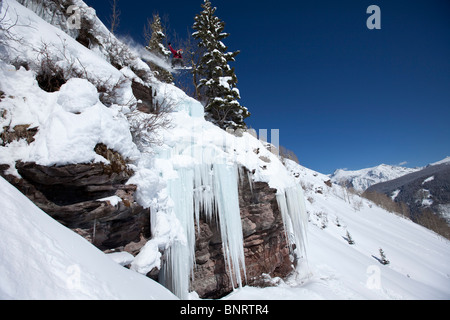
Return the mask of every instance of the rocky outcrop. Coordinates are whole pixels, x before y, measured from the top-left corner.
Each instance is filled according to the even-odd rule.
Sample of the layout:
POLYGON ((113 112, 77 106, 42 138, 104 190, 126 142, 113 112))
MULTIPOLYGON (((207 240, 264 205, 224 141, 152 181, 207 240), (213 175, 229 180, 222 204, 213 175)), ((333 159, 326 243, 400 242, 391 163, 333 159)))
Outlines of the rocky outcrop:
POLYGON ((111 162, 109 164, 101 163, 74 164, 59 166, 44 166, 34 163, 17 162, 16 167, 22 178, 18 178, 10 175, 2 175, 15 186, 40 208, 59 222, 78 233, 90 241, 101 250, 126 250, 133 254, 137 253, 150 236, 150 230, 149 211, 135 202, 134 195, 137 186, 125 184, 134 172, 126 168, 125 162, 120 155, 108 149, 102 145, 97 145, 96 152, 103 155, 111 162))
MULTIPOLYGON (((245 173, 239 188, 241 218, 243 230, 247 285, 267 286, 271 284, 265 281, 264 274, 274 277, 285 277, 293 271, 293 264, 290 259, 288 244, 285 235, 283 223, 276 199, 276 190, 269 187, 267 183, 261 182, 254 182, 251 188, 248 177, 245 173)), ((229 293, 233 290, 231 281, 226 268, 223 256, 220 235, 217 225, 213 222, 208 222, 200 219, 200 231, 197 235, 196 242, 196 264, 190 290, 195 290, 201 298, 219 298, 229 293)))
POLYGON ((145 113, 150 113, 154 111, 153 96, 153 92, 152 88, 136 81, 132 81, 132 88, 133 94, 136 98, 138 100, 137 107, 138 110, 145 113))

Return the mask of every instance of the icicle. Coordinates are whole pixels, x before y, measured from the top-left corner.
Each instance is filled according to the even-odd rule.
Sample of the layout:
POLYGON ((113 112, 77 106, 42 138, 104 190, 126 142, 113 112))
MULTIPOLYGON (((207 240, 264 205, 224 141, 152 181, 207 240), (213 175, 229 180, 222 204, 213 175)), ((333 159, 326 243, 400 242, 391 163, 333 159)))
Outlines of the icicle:
POLYGON ((174 211, 176 216, 184 230, 187 241, 183 243, 176 241, 166 251, 166 259, 163 264, 163 267, 160 273, 160 282, 181 299, 186 299, 189 291, 189 286, 190 276, 193 276, 193 269, 195 262, 195 237, 193 193, 193 171, 187 168, 177 168, 178 177, 174 179, 170 179, 167 186, 169 194, 174 204, 174 211))
POLYGON ((245 179, 243 178, 247 177, 251 194, 253 197, 253 176, 252 172, 248 170, 243 166, 239 165, 238 168, 238 174, 239 186, 243 187, 245 182, 245 179))
POLYGON ((285 189, 285 190, 277 194, 276 198, 281 212, 286 234, 292 252, 292 245, 295 244, 298 255, 302 253, 306 255, 305 247, 306 239, 307 215, 304 202, 303 192, 300 186, 296 185, 285 189))
MULTIPOLYGON (((175 242, 166 252, 166 256, 161 273, 160 282, 180 298, 184 299, 188 293, 190 277, 194 277, 195 257, 195 223, 197 223, 197 232, 200 232, 200 214, 202 213, 207 222, 213 222, 220 227, 224 258, 233 288, 242 287, 241 269, 246 280, 245 262, 241 219, 240 214, 238 188, 239 183, 237 166, 233 164, 228 164, 222 159, 216 159, 214 149, 203 149, 199 154, 196 150, 183 151, 184 155, 194 156, 198 161, 190 167, 176 167, 177 177, 169 180, 167 186, 168 193, 174 204, 173 209, 177 218, 184 230, 187 239, 186 244, 175 242)), ((175 154, 179 151, 175 149, 175 154)))
POLYGON ((187 247, 179 242, 174 242, 166 251, 166 258, 163 264, 163 268, 160 270, 159 277, 160 284, 162 284, 181 299, 187 299, 189 290, 189 279, 190 269, 188 253, 187 247))
POLYGON ((225 262, 228 268, 233 288, 242 287, 241 267, 246 278, 245 259, 244 254, 242 227, 240 214, 238 190, 236 186, 238 181, 236 164, 232 166, 223 164, 219 164, 213 166, 215 178, 214 180, 215 184, 215 198, 218 204, 218 215, 222 240, 225 262))
POLYGON ((253 197, 253 173, 252 175, 251 171, 247 171, 247 176, 249 183, 250 190, 253 197))
POLYGON ((194 171, 194 192, 193 196, 194 198, 195 218, 197 223, 198 228, 198 232, 200 231, 199 220, 201 211, 204 212, 207 223, 212 221, 213 213, 217 211, 214 200, 213 179, 212 164, 200 164, 195 166, 194 171))
POLYGON ((93 243, 95 243, 96 231, 96 226, 97 220, 95 217, 94 222, 93 229, 92 242, 93 243))

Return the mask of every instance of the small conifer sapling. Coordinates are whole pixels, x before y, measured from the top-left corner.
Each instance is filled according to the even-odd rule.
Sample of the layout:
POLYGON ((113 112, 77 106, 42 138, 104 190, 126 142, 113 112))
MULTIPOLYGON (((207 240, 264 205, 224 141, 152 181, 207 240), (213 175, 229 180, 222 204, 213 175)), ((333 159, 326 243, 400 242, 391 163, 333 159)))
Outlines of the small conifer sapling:
POLYGON ((348 231, 348 229, 346 233, 347 241, 350 245, 353 245, 355 243, 350 234, 348 231))
POLYGON ((380 257, 380 263, 384 265, 386 265, 390 263, 390 262, 386 257, 383 250, 382 249, 382 248, 379 249, 380 257))

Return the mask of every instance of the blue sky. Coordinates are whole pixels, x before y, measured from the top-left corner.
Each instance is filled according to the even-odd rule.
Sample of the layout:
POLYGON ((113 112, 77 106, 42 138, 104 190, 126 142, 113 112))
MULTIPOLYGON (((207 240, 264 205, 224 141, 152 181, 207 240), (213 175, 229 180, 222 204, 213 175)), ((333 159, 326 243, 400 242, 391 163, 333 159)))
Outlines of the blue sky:
MULTIPOLYGON (((230 51, 241 50, 233 64, 238 78, 242 104, 253 114, 246 121, 248 125, 256 129, 279 129, 281 145, 295 152, 302 165, 323 173, 331 173, 337 168, 359 169, 384 163, 389 164, 406 163, 408 167, 422 166, 450 155, 450 0, 375 0, 305 1, 297 0, 275 1, 211 0, 217 8, 216 15, 226 23, 225 31, 231 35, 223 41, 230 51), (381 30, 370 30, 366 27, 367 7, 373 4, 378 5, 381 11, 381 30)), ((167 15, 169 23, 168 37, 174 31, 182 37, 192 25, 194 16, 201 11, 202 0, 162 1, 118 0, 121 13, 118 34, 129 36, 143 44, 143 29, 147 19, 157 12, 162 16, 167 15)), ((85 2, 95 8, 99 17, 106 23, 111 11, 109 0, 89 0, 85 2)))

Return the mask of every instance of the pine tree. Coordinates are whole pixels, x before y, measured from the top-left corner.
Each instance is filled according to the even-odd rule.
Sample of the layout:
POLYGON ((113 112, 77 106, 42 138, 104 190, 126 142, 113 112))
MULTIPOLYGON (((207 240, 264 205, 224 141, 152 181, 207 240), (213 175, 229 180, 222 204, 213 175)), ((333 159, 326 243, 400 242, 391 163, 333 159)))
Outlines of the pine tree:
POLYGON ((346 239, 349 244, 352 245, 355 243, 351 236, 349 232, 347 230, 346 235, 347 238, 346 239))
MULTIPOLYGON (((166 49, 162 42, 166 37, 161 21, 160 17, 157 13, 153 15, 153 20, 149 22, 149 29, 151 30, 146 30, 148 45, 146 48, 152 53, 163 60, 168 61, 170 57, 171 53, 168 49, 166 49)), ((173 83, 174 79, 171 73, 163 68, 154 64, 156 63, 148 62, 154 72, 156 77, 161 81, 168 83, 173 83)))
POLYGON ((201 100, 204 102, 207 119, 223 128, 245 128, 244 119, 250 115, 247 109, 238 102, 240 95, 239 91, 236 87, 237 83, 237 79, 234 68, 231 68, 228 63, 234 61, 239 51, 231 52, 227 52, 227 48, 221 40, 227 38, 230 34, 223 32, 226 24, 215 15, 216 8, 212 6, 210 0, 205 0, 202 6, 203 10, 201 13, 195 16, 193 28, 195 31, 192 35, 195 39, 199 40, 198 46, 203 49, 204 53, 199 62, 194 68, 198 77, 197 90, 201 95, 201 100))
POLYGON ((379 249, 380 257, 380 263, 383 263, 381 264, 386 265, 390 263, 390 262, 386 257, 383 250, 382 249, 382 248, 379 249))

